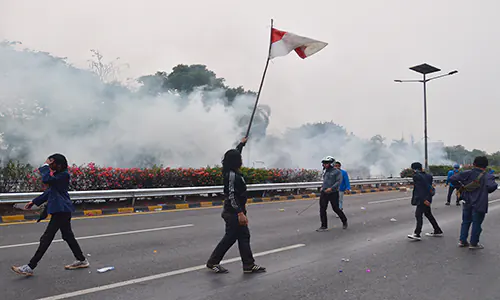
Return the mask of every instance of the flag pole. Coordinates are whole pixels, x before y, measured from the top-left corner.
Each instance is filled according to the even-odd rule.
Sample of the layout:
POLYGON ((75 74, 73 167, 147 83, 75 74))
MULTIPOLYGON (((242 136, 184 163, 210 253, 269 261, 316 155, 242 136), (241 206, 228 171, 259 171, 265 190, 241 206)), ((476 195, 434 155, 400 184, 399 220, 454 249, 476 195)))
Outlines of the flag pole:
POLYGON ((248 138, 254 117, 257 107, 261 92, 266 74, 268 67, 270 59, 272 42, 273 21, 273 19, 271 19, 271 24, 270 35, 269 46, 268 55, 263 73, 259 88, 257 95, 255 104, 253 110, 248 127, 245 137, 248 138))

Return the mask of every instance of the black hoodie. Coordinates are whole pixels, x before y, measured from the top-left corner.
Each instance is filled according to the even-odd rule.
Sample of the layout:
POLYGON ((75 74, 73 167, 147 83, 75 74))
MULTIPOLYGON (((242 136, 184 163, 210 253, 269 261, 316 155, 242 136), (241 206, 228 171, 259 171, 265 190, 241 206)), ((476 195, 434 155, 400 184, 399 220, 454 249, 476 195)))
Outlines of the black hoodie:
MULTIPOLYGON (((239 171, 231 170, 228 172, 224 172, 223 176, 224 192, 225 198, 223 211, 227 213, 232 213, 237 214, 241 212, 246 213, 247 191, 246 183, 242 175, 239 171)), ((243 148, 245 144, 241 143, 236 147, 235 151, 237 151, 241 154, 243 148)))

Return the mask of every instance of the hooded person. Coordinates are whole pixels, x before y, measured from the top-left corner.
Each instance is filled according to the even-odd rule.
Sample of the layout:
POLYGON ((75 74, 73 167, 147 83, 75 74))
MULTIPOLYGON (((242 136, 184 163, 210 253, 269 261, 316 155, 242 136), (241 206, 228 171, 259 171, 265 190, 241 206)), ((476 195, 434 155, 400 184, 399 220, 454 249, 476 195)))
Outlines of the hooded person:
POLYGON ((241 152, 247 141, 247 138, 243 138, 236 148, 228 150, 225 154, 222 163, 222 168, 225 200, 224 201, 222 216, 225 222, 225 235, 216 247, 212 253, 206 264, 207 268, 216 273, 226 273, 229 271, 220 265, 220 263, 227 252, 234 244, 237 240, 243 267, 243 273, 255 273, 266 272, 265 268, 255 264, 255 262, 250 245, 250 234, 248 226, 248 222, 246 206, 247 200, 247 189, 245 181, 241 172, 242 160, 241 152))
POLYGON ((334 167, 335 160, 332 156, 328 156, 322 159, 323 171, 323 183, 321 189, 319 204, 320 204, 320 215, 321 227, 315 231, 322 232, 327 231, 328 229, 327 209, 330 202, 333 210, 338 216, 342 222, 343 226, 343 229, 347 229, 348 225, 346 216, 339 206, 339 189, 342 182, 342 174, 340 170, 334 167))

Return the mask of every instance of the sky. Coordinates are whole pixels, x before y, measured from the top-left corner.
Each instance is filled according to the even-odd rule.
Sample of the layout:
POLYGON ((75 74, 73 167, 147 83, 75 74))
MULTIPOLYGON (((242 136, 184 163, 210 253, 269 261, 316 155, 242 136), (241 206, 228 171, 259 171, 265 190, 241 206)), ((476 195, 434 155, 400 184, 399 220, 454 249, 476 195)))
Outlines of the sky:
POLYGON ((423 89, 420 83, 395 83, 393 79, 420 79, 420 75, 407 68, 426 62, 447 72, 458 69, 458 74, 429 82, 427 90, 429 139, 451 145, 459 144, 492 152, 500 150, 500 139, 496 139, 499 130, 495 123, 500 108, 498 83, 500 54, 500 21, 497 17, 500 2, 491 0, 476 2, 459 0, 383 1, 303 1, 261 0, 247 1, 215 0, 211 1, 109 0, 64 1, 60 0, 33 1, 23 0, 0 0, 0 40, 21 41, 24 46, 67 58, 74 66, 85 67, 91 56, 90 49, 97 49, 109 60, 118 57, 130 66, 122 71, 122 78, 151 74, 159 70, 168 71, 177 64, 205 64, 231 86, 241 86, 257 91, 267 55, 271 17, 276 28, 330 43, 324 50, 304 60, 294 54, 274 59, 270 64, 260 101, 272 108, 270 131, 277 134, 289 127, 311 122, 332 120, 359 136, 368 138, 379 133, 391 140, 414 135, 416 141, 423 138, 423 89))

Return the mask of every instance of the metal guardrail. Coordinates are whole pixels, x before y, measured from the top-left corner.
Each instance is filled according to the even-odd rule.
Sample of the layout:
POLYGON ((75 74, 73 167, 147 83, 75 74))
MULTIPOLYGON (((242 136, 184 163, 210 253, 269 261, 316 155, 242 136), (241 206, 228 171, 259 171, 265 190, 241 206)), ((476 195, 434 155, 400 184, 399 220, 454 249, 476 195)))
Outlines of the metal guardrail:
MULTIPOLYGON (((189 187, 167 188, 135 189, 113 190, 70 191, 69 193, 72 200, 90 200, 109 199, 132 198, 158 197, 167 196, 180 196, 210 194, 218 194, 223 193, 223 186, 208 186, 204 187, 189 187)), ((308 189, 316 189, 321 187, 322 182, 299 182, 297 183, 283 183, 261 184, 251 184, 247 186, 247 191, 293 190, 308 189)), ((0 193, 0 204, 7 204, 28 202, 40 195, 40 192, 31 192, 29 193, 0 193)), ((350 181, 351 186, 372 185, 401 184, 411 182, 411 178, 389 178, 387 179, 377 179, 355 180, 350 181)), ((433 179, 438 182, 446 179, 446 176, 437 176, 433 179)))

